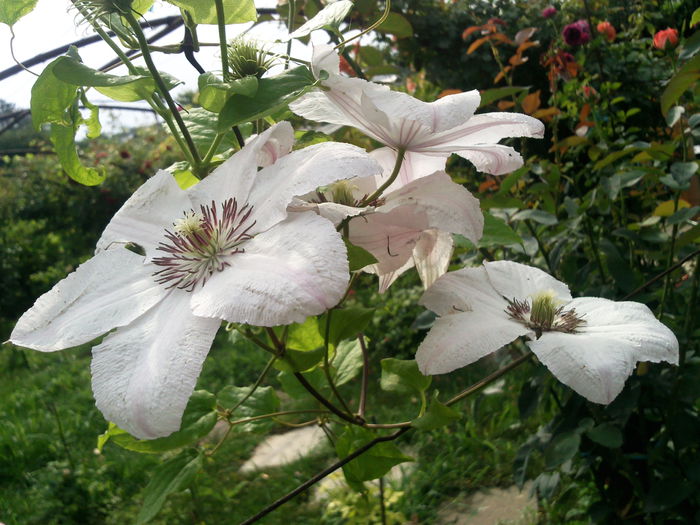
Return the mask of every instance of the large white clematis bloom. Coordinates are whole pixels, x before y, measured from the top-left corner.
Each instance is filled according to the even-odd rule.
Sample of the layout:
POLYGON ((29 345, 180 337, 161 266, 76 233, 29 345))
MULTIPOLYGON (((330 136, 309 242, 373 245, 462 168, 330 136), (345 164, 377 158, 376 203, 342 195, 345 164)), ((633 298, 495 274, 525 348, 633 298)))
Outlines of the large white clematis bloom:
POLYGON ((467 268, 444 275, 422 296, 421 303, 440 316, 418 349, 416 359, 421 372, 429 375, 446 373, 471 363, 522 336, 529 337, 527 344, 540 361, 562 382, 584 397, 596 403, 608 404, 619 394, 638 361, 678 363, 678 343, 674 334, 654 317, 647 306, 634 302, 617 302, 601 298, 585 297, 572 299, 567 286, 539 269, 508 261, 485 263, 479 268, 467 268))
POLYGON ((96 404, 106 418, 139 438, 149 439, 168 435, 179 428, 182 415, 221 320, 267 326, 300 322, 307 316, 322 313, 342 299, 349 278, 345 246, 330 222, 312 213, 288 213, 286 207, 293 197, 352 174, 365 176, 378 172, 377 164, 360 149, 346 144, 324 143, 290 153, 294 133, 289 123, 281 123, 254 139, 202 181, 184 192, 168 172, 160 171, 136 191, 111 220, 98 243, 96 255, 46 293, 17 322, 10 339, 14 344, 48 352, 83 344, 115 328, 93 351, 92 383, 96 404), (134 242, 145 255, 128 250, 124 244, 134 242))
POLYGON ((350 78, 339 75, 339 57, 331 46, 316 46, 313 53, 312 69, 317 78, 322 78, 324 70, 328 76, 321 83, 324 89, 310 92, 291 104, 289 109, 301 116, 311 120, 355 127, 395 151, 401 149, 406 152, 399 178, 404 185, 417 176, 424 176, 444 168, 447 157, 453 152, 469 160, 480 171, 496 175, 510 172, 522 166, 524 160, 513 148, 497 143, 502 139, 509 137, 543 137, 544 124, 529 116, 516 113, 497 112, 474 115, 480 103, 480 95, 476 90, 444 97, 434 102, 426 103, 402 92, 392 91, 388 87, 356 78, 350 78))

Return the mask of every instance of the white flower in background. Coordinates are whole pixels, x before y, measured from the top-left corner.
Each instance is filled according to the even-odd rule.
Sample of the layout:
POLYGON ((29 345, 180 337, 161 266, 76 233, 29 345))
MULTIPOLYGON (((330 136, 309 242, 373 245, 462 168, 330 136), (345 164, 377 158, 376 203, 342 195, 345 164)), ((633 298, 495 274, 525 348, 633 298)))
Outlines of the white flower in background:
POLYGON ((386 179, 385 175, 340 181, 327 188, 325 192, 308 194, 301 200, 297 200, 291 209, 313 209, 337 225, 347 218, 351 217, 347 224, 348 241, 368 251, 377 259, 377 263, 363 269, 380 277, 380 292, 384 292, 396 278, 415 265, 426 288, 446 272, 452 252, 451 232, 461 234, 476 243, 481 237, 483 228, 483 216, 477 199, 461 185, 454 183, 445 172, 439 171, 411 182, 386 193, 366 207, 359 207, 365 198, 374 194, 386 179))
POLYGON ((168 435, 179 428, 182 415, 221 320, 267 326, 301 322, 306 316, 320 314, 341 300, 349 278, 345 246, 330 222, 312 213, 288 213, 286 207, 293 197, 352 174, 364 177, 377 172, 379 166, 360 149, 346 144, 324 143, 290 153, 294 132, 288 123, 280 123, 253 140, 201 182, 183 191, 168 172, 160 171, 136 191, 111 220, 98 243, 96 254, 42 297, 19 320, 9 339, 16 345, 53 352, 88 342, 116 328, 93 349, 92 384, 97 406, 107 419, 139 438, 154 438, 168 435), (145 256, 125 248, 133 242, 145 256))
POLYGON ((356 78, 350 78, 339 75, 339 58, 332 46, 316 46, 313 53, 312 68, 317 78, 322 78, 322 71, 328 72, 328 78, 322 81, 323 90, 312 91, 289 105, 292 111, 310 120, 354 127, 397 152, 400 148, 406 152, 399 178, 403 185, 417 177, 424 176, 444 168, 447 157, 454 152, 470 161, 480 171, 492 174, 503 174, 519 168, 523 163, 521 156, 513 148, 497 143, 502 139, 509 137, 543 137, 544 125, 538 120, 523 114, 501 112, 474 114, 479 105, 480 95, 476 90, 444 97, 434 102, 426 103, 402 92, 392 91, 388 87, 356 78))
POLYGON ((508 261, 485 263, 479 268, 467 268, 444 275, 423 295, 421 303, 440 316, 418 349, 416 357, 420 370, 425 374, 442 374, 470 364, 522 336, 528 337, 527 345, 557 379, 591 401, 604 404, 609 403, 619 394, 638 361, 678 363, 678 343, 673 333, 656 319, 647 306, 634 302, 617 302, 601 298, 584 297, 572 299, 567 286, 539 269, 508 261))

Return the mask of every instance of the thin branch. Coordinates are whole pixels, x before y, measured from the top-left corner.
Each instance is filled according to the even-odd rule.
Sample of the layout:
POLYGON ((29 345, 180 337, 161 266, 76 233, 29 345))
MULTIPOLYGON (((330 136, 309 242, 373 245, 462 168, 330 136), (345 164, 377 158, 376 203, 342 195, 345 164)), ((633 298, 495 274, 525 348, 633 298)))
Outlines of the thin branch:
POLYGON ((700 248, 691 253, 648 281, 622 298, 622 300, 627 300, 636 295, 668 274, 672 272, 681 266, 686 262, 691 259, 699 255, 700 255, 700 248))
POLYGON ((358 340, 361 348, 363 359, 363 369, 362 373, 360 397, 358 407, 358 416, 364 419, 366 404, 366 398, 369 376, 369 358, 364 336, 363 334, 358 334, 358 340))
POLYGON ((348 463, 366 452, 379 443, 393 441, 411 429, 407 426, 390 435, 376 438, 358 449, 346 457, 327 468, 300 485, 281 498, 272 503, 250 518, 240 523, 240 525, 250 525, 258 521, 265 516, 285 503, 291 500, 324 478, 341 468, 348 463))
POLYGON ((343 420, 352 424, 360 425, 363 423, 355 418, 341 411, 316 390, 306 379, 300 372, 294 372, 294 375, 302 385, 313 397, 334 414, 343 420))

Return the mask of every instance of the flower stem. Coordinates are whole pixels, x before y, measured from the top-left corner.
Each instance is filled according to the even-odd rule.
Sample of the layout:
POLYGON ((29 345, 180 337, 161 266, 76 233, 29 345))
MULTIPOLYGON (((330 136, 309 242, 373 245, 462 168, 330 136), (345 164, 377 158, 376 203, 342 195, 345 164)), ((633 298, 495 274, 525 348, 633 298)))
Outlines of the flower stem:
POLYGON ((236 409, 237 409, 241 406, 250 398, 260 385, 271 368, 274 363, 278 358, 274 355, 268 362, 258 377, 248 393, 233 407, 229 411, 230 413, 234 413, 236 409))
POLYGON ((123 15, 125 20, 129 23, 139 43, 143 56, 145 62, 156 84, 159 93, 166 103, 181 132, 185 142, 193 160, 193 171, 198 174, 201 163, 201 159, 199 153, 187 128, 162 78, 155 65, 150 52, 148 43, 144 35, 138 22, 134 17, 132 13, 128 12, 123 15))
POLYGON ((529 220, 525 220, 524 222, 529 231, 536 241, 539 249, 544 259, 550 274, 555 276, 555 272, 552 266, 549 254, 541 240, 537 234, 535 228, 531 224, 529 220))
POLYGON ((219 41, 221 55, 222 69, 222 76, 225 82, 228 80, 228 57, 226 33, 224 8, 223 5, 223 0, 215 0, 219 41))
MULTIPOLYGON (((295 19, 296 5, 295 0, 288 0, 288 17, 287 24, 288 32, 291 33, 295 30, 293 28, 295 19)), ((284 69, 287 70, 289 67, 291 51, 292 43, 292 39, 289 39, 287 43, 286 52, 286 56, 284 69)))
POLYGON ((335 49, 345 46, 350 42, 363 36, 378 27, 387 19, 390 12, 391 4, 391 0, 386 0, 385 9, 383 13, 379 19, 370 26, 356 35, 336 45, 335 49))
POLYGON ((371 195, 363 200, 360 206, 365 206, 374 201, 381 196, 385 189, 386 189, 395 181, 398 176, 406 151, 404 147, 399 147, 397 153, 397 159, 393 171, 387 180, 371 195))

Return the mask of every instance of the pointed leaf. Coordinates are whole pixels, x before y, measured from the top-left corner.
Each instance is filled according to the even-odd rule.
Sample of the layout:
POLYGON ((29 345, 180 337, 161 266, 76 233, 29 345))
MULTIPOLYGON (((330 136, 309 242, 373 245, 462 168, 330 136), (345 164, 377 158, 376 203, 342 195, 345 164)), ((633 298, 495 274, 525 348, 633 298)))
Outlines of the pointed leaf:
MULTIPOLYGON (((332 311, 329 335, 329 343, 336 346, 344 339, 353 339, 365 329, 374 316, 374 309, 358 307, 352 308, 345 308, 332 311)), ((328 314, 324 314, 321 318, 320 324, 321 330, 325 330, 326 319, 328 314)))
POLYGON ((69 126, 74 124, 65 111, 76 101, 77 87, 63 82, 56 77, 53 70, 62 57, 61 56, 46 66, 32 87, 31 94, 30 106, 34 127, 38 130, 43 123, 49 122, 69 126))
POLYGON ((337 347, 332 362, 333 372, 332 376, 336 386, 342 385, 352 380, 359 372, 362 368, 363 364, 363 358, 360 343, 356 340, 351 341, 343 341, 337 347))
POLYGON ((422 393, 429 387, 432 377, 421 374, 415 360, 401 360, 393 358, 386 358, 381 361, 382 372, 380 384, 383 390, 407 394, 422 393))
POLYGON ((35 7, 37 0, 3 0, 0 3, 0 23, 4 23, 10 26, 14 25, 19 19, 32 11, 35 7))
POLYGON ((375 29, 377 31, 383 33, 388 33, 392 34, 398 38, 402 38, 411 37, 413 34, 413 29, 411 24, 404 16, 397 13, 391 12, 383 23, 375 29))
POLYGON ((439 392, 436 390, 425 414, 411 422, 411 426, 423 430, 430 430, 447 425, 461 418, 461 414, 455 410, 439 402, 438 397, 439 392))
POLYGON ((250 97, 254 96, 258 87, 258 79, 254 76, 249 76, 229 82, 224 82, 212 73, 208 72, 201 75, 198 79, 199 95, 198 102, 204 108, 212 112, 217 113, 221 111, 229 97, 235 94, 250 97))
POLYGON ((347 239, 344 239, 348 253, 349 267, 350 272, 358 271, 366 266, 377 263, 377 259, 369 252, 363 248, 350 243, 347 239))
POLYGON ((152 477, 144 492, 145 493, 144 502, 136 521, 138 525, 148 522, 159 512, 168 495, 184 490, 191 484, 202 465, 202 456, 195 449, 187 449, 156 468, 152 477))
MULTIPOLYGON (((362 482, 380 478, 386 474, 393 466, 413 459, 403 454, 393 442, 380 442, 358 457, 343 466, 343 471, 349 483, 357 484, 362 482)), ((365 429, 356 427, 346 427, 345 432, 336 440, 336 451, 341 460, 371 441, 377 436, 365 429)))
POLYGON ((92 186, 97 185, 103 182, 105 177, 105 173, 93 168, 85 167, 81 162, 77 152, 74 137, 77 129, 77 125, 69 126, 65 126, 53 123, 51 127, 51 132, 50 137, 62 167, 73 180, 87 186, 92 186))

